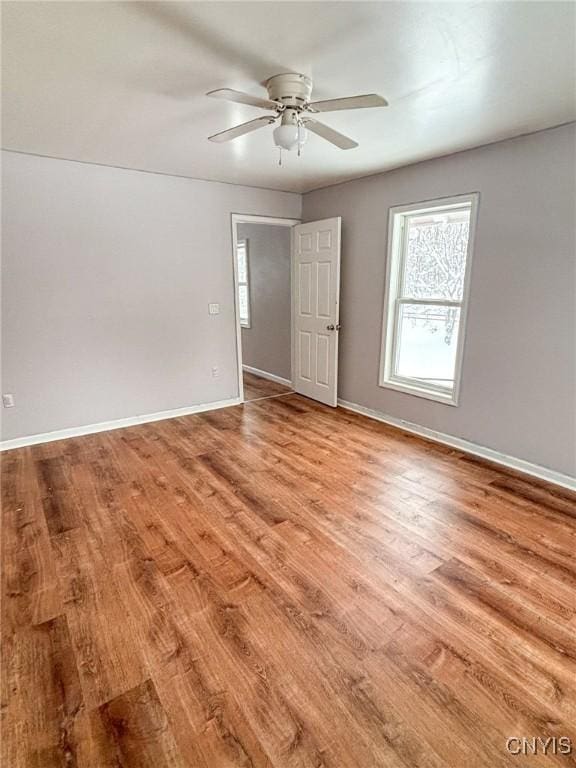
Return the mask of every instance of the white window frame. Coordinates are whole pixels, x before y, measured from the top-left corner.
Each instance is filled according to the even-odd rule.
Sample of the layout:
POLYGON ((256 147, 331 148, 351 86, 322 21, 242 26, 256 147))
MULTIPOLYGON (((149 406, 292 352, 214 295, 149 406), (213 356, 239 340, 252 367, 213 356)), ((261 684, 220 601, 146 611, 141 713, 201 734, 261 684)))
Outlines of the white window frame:
MULTIPOLYGON (((247 293, 247 305, 248 313, 246 321, 242 319, 239 311, 240 323, 241 328, 251 328, 250 278, 249 255, 249 248, 248 239, 239 239, 236 243, 236 248, 235 255, 238 264, 238 251, 241 246, 244 246, 246 266, 246 281, 241 281, 240 278, 239 267, 237 266, 238 281, 237 284, 238 295, 239 297, 241 287, 246 285, 247 293)), ((239 298, 238 300, 238 307, 239 305, 239 298)))
POLYGON ((384 303, 379 386, 454 406, 459 404, 462 374, 462 361, 465 342, 470 286, 470 281, 479 199, 478 192, 451 197, 392 207, 389 212, 385 298, 384 303), (468 206, 470 210, 470 221, 462 301, 457 301, 430 299, 406 299, 399 296, 401 278, 405 256, 404 239, 407 217, 422 213, 439 213, 468 206), (393 373, 395 357, 397 352, 397 334, 399 307, 403 303, 461 307, 454 376, 454 385, 452 391, 432 384, 417 383, 412 379, 399 376, 393 373))

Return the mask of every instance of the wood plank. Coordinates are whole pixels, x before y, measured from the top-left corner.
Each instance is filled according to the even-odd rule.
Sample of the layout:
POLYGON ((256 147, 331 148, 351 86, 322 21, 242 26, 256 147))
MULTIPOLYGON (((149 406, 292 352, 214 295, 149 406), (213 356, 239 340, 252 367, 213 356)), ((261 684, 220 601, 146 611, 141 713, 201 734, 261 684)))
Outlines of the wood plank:
POLYGON ((77 743, 75 737, 75 721, 84 704, 70 636, 65 617, 60 616, 42 624, 17 632, 3 640, 3 733, 2 748, 3 764, 12 768, 46 768, 76 764, 77 743))
POLYGON ((169 722, 152 682, 148 680, 134 688, 101 705, 92 717, 93 722, 98 716, 102 722, 102 728, 98 730, 97 751, 106 755, 105 765, 121 765, 127 768, 141 768, 141 766, 160 766, 167 768, 182 768, 193 765, 182 756, 175 741, 169 722), (109 762, 113 754, 116 762, 109 762))
POLYGON ((3 452, 0 456, 0 480, 2 527, 2 550, 8 557, 11 552, 33 545, 40 538, 45 538, 47 534, 46 520, 43 513, 40 490, 34 470, 34 462, 32 449, 25 448, 15 451, 3 452))
POLYGON ((74 487, 70 480, 68 460, 64 457, 54 457, 56 458, 39 459, 35 464, 42 496, 42 504, 48 528, 50 535, 55 535, 76 528, 82 524, 82 515, 74 487))
POLYGON ((3 630, 6 634, 19 628, 31 625, 41 624, 63 613, 62 598, 56 572, 52 549, 47 535, 38 538, 29 546, 15 551, 5 558, 2 573, 2 612, 3 630))
POLYGON ((134 628, 126 614, 116 585, 105 562, 94 545, 83 530, 78 528, 61 534, 53 539, 54 549, 64 605, 85 702, 90 709, 98 706, 141 683, 147 676, 141 657, 134 645, 134 628))

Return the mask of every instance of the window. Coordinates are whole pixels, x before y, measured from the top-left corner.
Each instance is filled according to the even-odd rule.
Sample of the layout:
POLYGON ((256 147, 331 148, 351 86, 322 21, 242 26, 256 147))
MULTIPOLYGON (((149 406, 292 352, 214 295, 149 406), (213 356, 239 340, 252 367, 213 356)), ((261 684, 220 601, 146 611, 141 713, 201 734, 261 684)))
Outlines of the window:
POLYGON ((248 240, 239 240, 237 243, 236 255, 237 259, 238 281, 238 296, 240 320, 241 327, 250 328, 250 304, 249 281, 248 248, 248 240))
POLYGON ((478 196, 474 194, 423 204, 391 208, 389 224, 389 244, 380 385, 457 406, 460 379, 472 244, 478 196))

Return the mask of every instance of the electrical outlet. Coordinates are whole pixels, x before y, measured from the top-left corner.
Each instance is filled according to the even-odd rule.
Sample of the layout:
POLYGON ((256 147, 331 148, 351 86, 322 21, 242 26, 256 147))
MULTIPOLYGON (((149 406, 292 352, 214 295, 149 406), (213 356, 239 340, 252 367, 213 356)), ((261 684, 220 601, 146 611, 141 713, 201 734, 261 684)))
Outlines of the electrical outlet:
POLYGON ((209 313, 209 314, 214 315, 219 314, 220 312, 220 307, 219 303, 209 303, 208 307, 209 313))
POLYGON ((218 378, 220 375, 220 371, 219 367, 215 366, 213 366, 211 370, 211 374, 213 378, 218 378))
POLYGON ((9 393, 2 395, 2 399, 3 407, 6 408, 10 408, 15 406, 14 395, 9 393))

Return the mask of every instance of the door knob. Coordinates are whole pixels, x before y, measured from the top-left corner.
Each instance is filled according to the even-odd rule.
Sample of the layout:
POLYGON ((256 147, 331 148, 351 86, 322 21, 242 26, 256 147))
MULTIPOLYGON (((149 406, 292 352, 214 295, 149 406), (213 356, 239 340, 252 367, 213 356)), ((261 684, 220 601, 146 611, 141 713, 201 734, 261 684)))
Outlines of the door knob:
POLYGON ((326 326, 327 331, 328 330, 331 331, 335 330, 335 326, 334 324, 330 324, 326 326))

